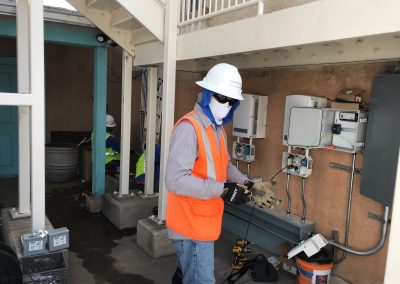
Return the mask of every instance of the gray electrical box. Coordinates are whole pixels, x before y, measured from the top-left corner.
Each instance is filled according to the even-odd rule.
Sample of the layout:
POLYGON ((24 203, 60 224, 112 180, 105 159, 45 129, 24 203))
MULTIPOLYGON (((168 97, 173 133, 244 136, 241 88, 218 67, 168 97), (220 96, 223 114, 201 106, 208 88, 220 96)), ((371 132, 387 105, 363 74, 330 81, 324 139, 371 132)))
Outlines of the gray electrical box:
POLYGON ((67 249, 69 246, 69 230, 65 227, 61 227, 63 228, 53 229, 48 231, 48 248, 50 252, 51 252, 63 249, 67 249))
POLYGON ((38 234, 33 235, 31 234, 24 234, 21 236, 21 240, 23 249, 23 255, 26 256, 31 256, 45 253, 46 251, 46 235, 38 234))
POLYGON ((371 105, 369 113, 369 120, 367 128, 366 141, 361 179, 361 194, 366 196, 387 206, 392 206, 397 172, 400 140, 400 126, 399 128, 400 114, 399 108, 400 104, 400 74, 383 74, 374 78, 372 86, 371 101, 371 105))

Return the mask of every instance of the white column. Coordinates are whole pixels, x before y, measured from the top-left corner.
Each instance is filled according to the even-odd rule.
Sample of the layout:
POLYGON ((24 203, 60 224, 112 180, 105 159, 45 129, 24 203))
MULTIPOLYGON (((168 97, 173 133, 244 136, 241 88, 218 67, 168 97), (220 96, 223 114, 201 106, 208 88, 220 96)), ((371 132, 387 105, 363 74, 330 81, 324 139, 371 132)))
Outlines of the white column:
POLYGON ((400 150, 399 152, 396 178, 395 191, 392 210, 389 241, 384 280, 384 284, 398 283, 400 276, 400 271, 398 263, 398 253, 400 250, 400 194, 400 150))
POLYGON ((32 183, 32 232, 36 232, 45 228, 45 121, 44 116, 45 112, 44 105, 44 56, 43 5, 42 0, 30 0, 29 15, 29 33, 31 34, 29 48, 31 62, 30 69, 31 92, 33 97, 33 103, 31 111, 31 147, 32 151, 31 162, 32 175, 31 179, 32 183))
POLYGON ((132 57, 124 49, 122 57, 122 90, 121 121, 121 133, 120 172, 119 195, 125 195, 129 193, 129 174, 130 152, 131 121, 131 102, 132 80, 132 57))
POLYGON ((163 81, 162 120, 161 152, 160 171, 160 182, 158 212, 158 216, 159 220, 165 220, 165 211, 167 199, 167 192, 164 180, 166 164, 168 156, 171 132, 173 127, 174 121, 175 93, 176 67, 177 28, 178 10, 178 1, 170 0, 166 0, 164 43, 163 81))
MULTIPOLYGON (((18 110, 19 120, 19 177, 19 194, 18 213, 25 216, 30 214, 31 210, 30 206, 31 190, 30 169, 31 165, 30 148, 30 106, 19 106, 18 110)), ((30 80, 29 73, 30 69, 29 50, 29 27, 28 23, 29 9, 28 1, 24 0, 18 0, 17 3, 17 60, 18 82, 18 93, 30 94, 30 80)))
POLYGON ((147 91, 146 114, 146 141, 145 164, 145 193, 146 195, 154 193, 154 170, 155 152, 156 134, 157 104, 157 83, 158 78, 157 73, 157 68, 151 67, 148 70, 147 91))

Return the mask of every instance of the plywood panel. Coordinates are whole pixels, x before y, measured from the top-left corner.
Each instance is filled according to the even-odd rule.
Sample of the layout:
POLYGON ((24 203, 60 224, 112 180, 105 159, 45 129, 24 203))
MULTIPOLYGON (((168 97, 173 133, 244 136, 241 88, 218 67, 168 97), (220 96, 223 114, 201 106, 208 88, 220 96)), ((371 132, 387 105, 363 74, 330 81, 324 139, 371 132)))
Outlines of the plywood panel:
MULTIPOLYGON (((344 88, 361 88, 365 90, 364 100, 369 103, 372 78, 376 75, 383 72, 395 63, 363 63, 357 64, 288 68, 264 70, 241 70, 243 81, 243 90, 248 93, 252 93, 269 96, 269 100, 267 124, 267 138, 255 140, 256 150, 256 161, 250 165, 250 175, 267 179, 280 169, 282 152, 286 150, 281 141, 283 125, 285 97, 292 94, 303 94, 317 96, 323 96, 333 100, 338 92, 344 88)), ((339 231, 340 241, 343 241, 346 216, 347 200, 350 176, 348 172, 340 171, 329 167, 330 162, 351 166, 351 154, 322 149, 310 151, 314 161, 313 174, 306 180, 307 219, 316 222, 316 230, 330 239, 332 229, 339 231)), ((359 249, 368 249, 374 246, 380 237, 380 223, 366 217, 369 211, 382 215, 382 207, 379 203, 360 195, 360 176, 355 176, 352 213, 351 215, 350 246, 359 249)), ((353 283, 374 284, 383 282, 384 271, 387 249, 386 245, 381 251, 374 255, 365 257, 349 255, 346 260, 335 268, 334 273, 353 283)), ((176 120, 192 108, 199 90, 190 78, 183 79, 178 77, 177 85, 176 120)), ((300 194, 301 190, 301 178, 293 177, 290 184, 292 197, 292 212, 300 216, 302 211, 300 194)), ((276 192, 283 200, 281 207, 285 211, 287 207, 287 200, 285 190, 285 174, 279 174, 276 192)), ((363 155, 358 154, 356 167, 362 167, 363 155)), ((247 166, 241 162, 240 167, 242 171, 247 171, 247 166)), ((232 127, 228 125, 227 130, 229 136, 232 127)), ((232 137, 228 137, 228 144, 232 143, 232 137)))

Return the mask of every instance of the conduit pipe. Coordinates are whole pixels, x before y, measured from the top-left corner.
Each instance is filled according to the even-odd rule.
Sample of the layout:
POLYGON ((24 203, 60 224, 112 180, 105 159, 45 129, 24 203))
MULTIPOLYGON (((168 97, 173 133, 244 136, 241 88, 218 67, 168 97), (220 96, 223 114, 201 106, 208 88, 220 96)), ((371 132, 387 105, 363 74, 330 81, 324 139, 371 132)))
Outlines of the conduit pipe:
POLYGON ((366 256, 374 254, 380 250, 384 245, 386 239, 387 231, 387 227, 389 220, 389 207, 385 205, 383 220, 382 219, 381 237, 378 243, 373 248, 366 250, 359 250, 340 244, 333 240, 329 240, 328 243, 333 246, 347 252, 357 255, 362 256, 366 256))

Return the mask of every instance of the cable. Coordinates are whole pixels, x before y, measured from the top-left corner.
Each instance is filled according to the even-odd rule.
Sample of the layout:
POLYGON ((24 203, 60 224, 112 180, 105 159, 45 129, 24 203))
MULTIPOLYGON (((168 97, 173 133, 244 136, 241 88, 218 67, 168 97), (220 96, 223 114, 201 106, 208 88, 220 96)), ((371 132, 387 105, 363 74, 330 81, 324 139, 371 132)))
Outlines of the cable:
POLYGON ((248 221, 246 232, 245 237, 245 241, 247 241, 247 238, 250 225, 252 217, 253 217, 254 210, 256 203, 254 202, 250 216, 249 220, 248 221))
POLYGON ((285 169, 289 166, 285 166, 272 176, 273 177, 268 180, 270 181, 274 180, 275 177, 285 169))

